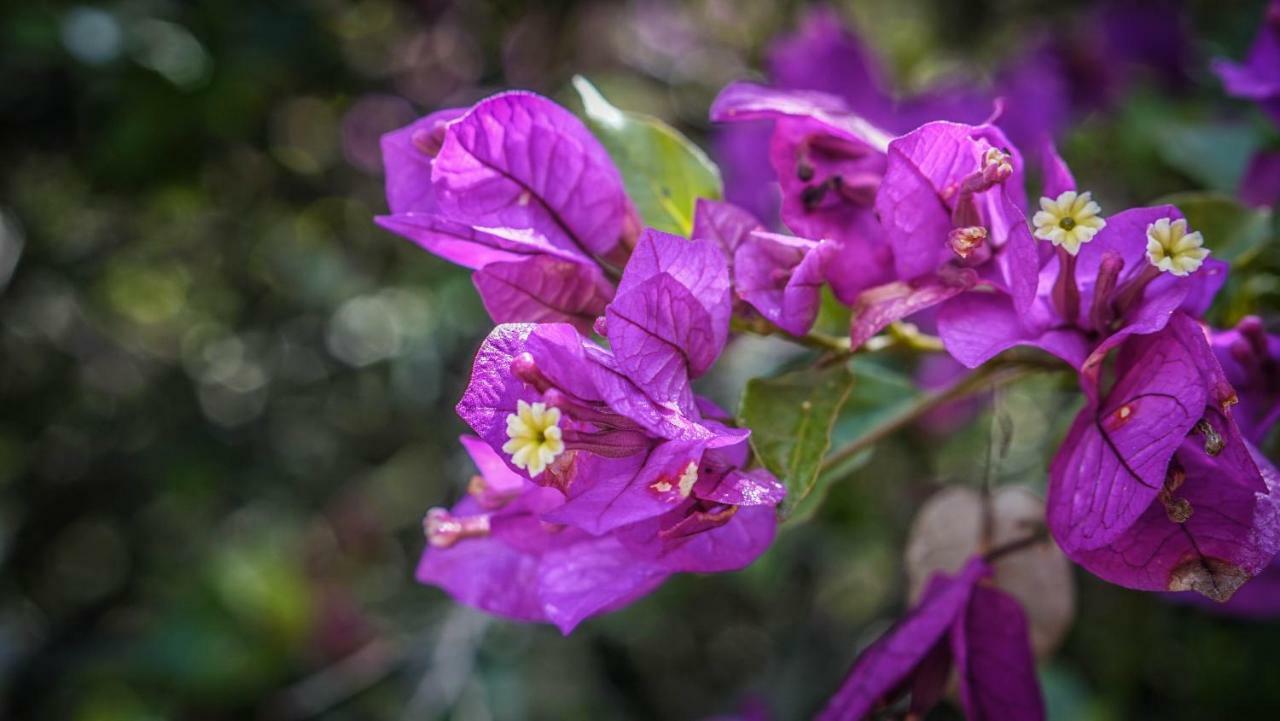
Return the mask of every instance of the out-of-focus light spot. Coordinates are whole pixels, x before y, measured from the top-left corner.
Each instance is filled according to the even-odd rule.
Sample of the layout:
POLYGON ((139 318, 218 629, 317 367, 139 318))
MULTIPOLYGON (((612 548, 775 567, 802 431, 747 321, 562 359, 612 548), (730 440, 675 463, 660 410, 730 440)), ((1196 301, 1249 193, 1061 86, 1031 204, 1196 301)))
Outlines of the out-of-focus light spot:
POLYGON ((432 314, 425 298, 411 291, 399 289, 386 289, 370 295, 359 296, 348 301, 338 308, 331 319, 327 339, 330 352, 340 360, 354 366, 362 366, 401 355, 410 342, 432 331, 432 314))
POLYGON ((328 337, 328 347, 333 355, 344 362, 354 366, 363 366, 392 357, 401 350, 401 333, 394 311, 384 298, 375 295, 358 297, 344 303, 335 313, 330 323, 328 337))
POLYGON ((4 291, 14 271, 21 256, 25 242, 24 235, 21 228, 13 217, 0 208, 0 292, 4 291))
POLYGON ((404 10, 399 3, 393 3, 386 0, 365 0, 351 4, 336 17, 333 27, 341 43, 343 55, 352 70, 372 78, 383 78, 391 71, 395 54, 396 39, 415 24, 413 20, 404 16, 404 10))
POLYGON ((67 51, 78 60, 87 64, 98 65, 112 61, 119 56, 123 45, 123 36, 120 26, 112 14, 96 8, 78 6, 70 9, 63 17, 61 25, 61 40, 67 51))
POLYGON ((338 15, 334 28, 340 36, 346 39, 355 39, 379 34, 389 29, 395 16, 395 7, 389 3, 378 0, 365 0, 352 5, 338 15))
POLYGON ((14 295, 7 302, 0 329, 24 338, 42 338, 61 345, 67 338, 81 313, 74 289, 63 278, 41 275, 28 279, 24 285, 16 287, 14 295))
POLYGON ((292 98, 277 108, 272 119, 272 136, 271 153, 284 165, 295 172, 311 175, 320 173, 330 166, 336 154, 337 119, 329 104, 317 98, 292 98))
POLYGON ((444 18, 433 25, 429 31, 415 35, 397 50, 394 65, 397 77, 396 88, 403 95, 426 107, 438 106, 453 94, 473 87, 480 79, 484 69, 484 54, 470 31, 455 20, 444 18))
POLYGON ((209 419, 219 425, 232 427, 246 423, 258 417, 264 410, 272 377, 270 370, 254 350, 262 345, 262 340, 251 335, 243 336, 226 335, 222 329, 214 324, 193 327, 182 340, 182 360, 186 371, 197 384, 197 396, 202 410, 209 419))
POLYGON ((136 62, 159 73, 175 85, 185 89, 197 86, 207 78, 211 70, 211 58, 197 39, 183 27, 174 23, 153 19, 144 19, 136 22, 131 28, 131 52, 136 62))
POLYGON ((242 425, 258 417, 263 411, 267 398, 264 386, 259 386, 254 390, 247 392, 240 392, 228 386, 219 384, 201 384, 197 390, 197 396, 201 409, 210 420, 219 425, 229 427, 242 425))
POLYGON ((149 325, 166 322, 178 316, 186 306, 190 280, 185 268, 174 264, 160 265, 149 265, 124 261, 113 263, 108 269, 105 280, 106 296, 115 310, 135 323, 149 325))
POLYGON ((382 168, 380 138, 385 133, 408 124, 415 116, 413 109, 407 101, 399 97, 387 95, 366 95, 351 106, 342 118, 342 149, 347 161, 360 170, 371 173, 380 172, 382 168))
POLYGON ((263 522, 254 516, 260 509, 251 509, 229 519, 225 532, 230 539, 239 536, 243 540, 226 548, 212 565, 212 581, 223 604, 236 615, 264 633, 279 641, 296 642, 309 626, 314 612, 311 590, 303 573, 304 565, 297 551, 297 541, 292 528, 273 517, 276 528, 263 529, 257 525, 263 522))

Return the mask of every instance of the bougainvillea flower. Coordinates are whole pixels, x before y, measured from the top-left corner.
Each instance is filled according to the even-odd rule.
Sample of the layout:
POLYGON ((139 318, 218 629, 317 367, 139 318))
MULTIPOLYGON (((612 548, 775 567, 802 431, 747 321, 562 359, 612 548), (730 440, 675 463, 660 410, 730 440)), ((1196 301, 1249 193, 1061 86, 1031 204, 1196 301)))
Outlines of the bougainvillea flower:
POLYGON ((729 261, 735 299, 751 309, 736 308, 735 313, 748 316, 752 311, 792 335, 802 335, 810 329, 818 312, 821 287, 830 257, 837 249, 832 241, 817 241, 767 232, 761 222, 745 210, 726 202, 701 199, 696 204, 692 235, 693 239, 714 241, 729 261))
POLYGON ((1228 381, 1239 395, 1239 402, 1233 414, 1242 433, 1253 443, 1260 444, 1270 431, 1280 420, 1280 336, 1266 332, 1260 319, 1253 315, 1241 320, 1234 329, 1212 333, 1211 344, 1228 381))
POLYGON ((1257 36, 1244 63, 1238 63, 1219 58, 1214 61, 1213 69, 1222 81, 1227 93, 1239 98, 1255 101, 1280 124, 1280 0, 1272 0, 1266 11, 1257 36))
POLYGON ((848 108, 878 126, 897 133, 906 133, 929 121, 944 120, 975 124, 990 116, 997 97, 1020 98, 1018 106, 1002 117, 998 125, 1017 140, 1027 140, 1052 132, 1064 124, 1069 106, 1060 60, 1046 47, 1037 47, 1012 59, 987 88, 971 82, 946 82, 911 97, 897 98, 888 86, 887 75, 850 26, 843 23, 834 8, 818 6, 808 12, 794 33, 777 38, 767 52, 768 77, 780 88, 822 91, 841 98, 848 108))
POLYGON ((695 205, 691 237, 696 240, 713 242, 719 247, 732 268, 733 259, 738 247, 752 232, 765 229, 764 225, 758 217, 745 208, 730 202, 698 199, 695 205))
MULTIPOLYGON (((586 339, 568 324, 506 324, 497 326, 481 346, 458 412, 510 473, 538 488, 555 490, 557 503, 540 505, 534 515, 547 533, 564 527, 590 536, 605 577, 615 544, 642 561, 640 568, 656 567, 665 572, 719 572, 746 566, 770 544, 776 527, 775 507, 784 497, 784 488, 765 470, 747 470, 749 431, 724 425, 721 411, 693 394, 689 381, 714 363, 727 338, 730 308, 728 267, 721 248, 712 240, 692 241, 648 230, 641 237, 599 329, 609 340, 608 350, 586 339)), ((574 611, 551 619, 565 629, 607 606, 604 602, 576 603, 562 597, 557 602, 574 611)))
POLYGON ((465 114, 467 108, 448 108, 431 113, 405 127, 385 134, 381 140, 382 155, 386 179, 386 195, 391 213, 433 212, 437 210, 431 176, 433 163, 443 144, 446 128, 449 122, 465 114))
POLYGON ((788 228, 800 236, 828 240, 840 247, 832 253, 825 274, 838 298, 849 303, 861 289, 889 280, 891 269, 890 250, 882 241, 873 205, 884 171, 889 136, 849 110, 839 98, 817 92, 776 90, 749 83, 734 83, 724 88, 711 107, 711 119, 718 122, 773 121, 774 127, 768 155, 782 192, 781 218, 788 228))
POLYGON ((827 255, 834 251, 829 244, 756 230, 738 246, 735 256, 734 281, 737 295, 773 324, 794 335, 803 335, 811 328, 819 310, 820 294, 827 255))
POLYGON ((716 359, 727 341, 732 306, 729 271, 723 251, 713 242, 688 240, 654 230, 644 231, 619 284, 616 297, 606 310, 604 334, 609 338, 614 358, 620 370, 659 403, 675 403, 687 409, 691 395, 689 380, 705 373, 716 359))
POLYGON ((895 140, 889 145, 887 167, 875 204, 887 243, 892 247, 897 281, 865 291, 855 302, 851 335, 855 348, 892 321, 938 304, 979 285, 995 289, 1012 298, 1016 309, 1026 310, 1034 300, 1038 254, 1021 207, 1026 207, 1021 156, 997 128, 935 121, 895 140))
POLYGON ((514 619, 551 621, 566 632, 586 617, 622 606, 656 587, 671 571, 712 572, 741 569, 772 543, 776 520, 774 508, 784 495, 781 485, 763 470, 745 470, 748 433, 702 417, 695 402, 688 415, 656 404, 609 362, 608 354, 565 324, 497 326, 477 352, 475 370, 457 411, 481 436, 467 447, 485 472, 484 483, 471 483, 471 496, 446 517, 435 511, 437 533, 454 533, 446 551, 427 551, 418 578, 449 590, 461 601, 514 619), (520 479, 521 495, 499 494, 496 512, 493 488, 510 488, 520 479), (619 404, 604 400, 622 384, 631 397, 619 404), (511 590, 512 579, 531 579, 525 589, 511 590), (637 421, 625 414, 641 407, 649 414, 637 421))
POLYGON ((745 469, 748 431, 731 428, 703 416, 696 401, 681 408, 658 404, 617 367, 609 352, 585 340, 568 324, 510 324, 497 326, 478 351, 471 381, 458 407, 459 414, 502 459, 510 472, 559 494, 562 502, 539 510, 538 519, 548 525, 569 527, 596 537, 609 535, 636 555, 672 571, 716 572, 744 567, 771 543, 776 521, 774 508, 785 494, 780 484, 765 472, 745 469), (537 454, 538 464, 527 462, 537 454))
MULTIPOLYGON (((768 51, 768 75, 781 88, 820 90, 842 98, 850 109, 883 128, 903 134, 931 121, 942 120, 973 124, 981 123, 1003 99, 1006 109, 995 122, 1016 144, 1030 143, 1046 136, 1055 136, 1068 125, 1078 106, 1079 85, 1087 92, 1099 84, 1119 84, 1111 81, 1121 73, 1119 63, 1090 63, 1089 81, 1080 81, 1076 76, 1084 40, 1105 37, 1109 25, 1099 22, 1063 40, 1064 30, 1057 22, 1050 33, 1026 32, 1027 41, 998 67, 990 80, 949 77, 917 94, 904 97, 890 90, 888 78, 851 27, 844 25, 834 10, 821 6, 810 11, 793 34, 778 38, 768 51)), ((1106 42, 1098 42, 1097 56, 1117 55, 1106 42)))
POLYGON ((974 721, 1036 721, 1045 718, 1045 708, 1037 680, 1025 613, 1015 598, 981 581, 991 575, 991 568, 980 558, 973 558, 957 575, 935 574, 917 606, 858 657, 842 685, 818 718, 824 721, 859 721, 909 693, 908 717, 921 718, 940 701, 947 688, 953 667, 957 672, 959 698, 967 719, 974 721))
MULTIPOLYGON (((1250 443, 1260 444, 1280 419, 1280 336, 1266 333, 1259 318, 1250 316, 1242 320, 1234 329, 1212 333, 1210 340, 1214 353, 1221 364, 1227 380, 1237 392, 1240 402, 1233 410, 1233 415, 1241 432, 1250 443)), ((1246 618, 1274 618, 1280 615, 1280 560, 1273 563, 1238 590, 1227 603, 1201 604, 1218 613, 1246 618)), ((1267 459, 1255 453, 1254 458, 1265 478, 1276 478, 1280 473, 1267 459)), ((1192 600, 1203 599, 1192 594, 1182 594, 1192 596, 1192 600)))
POLYGON ((1280 547, 1280 495, 1275 494, 1276 475, 1262 473, 1252 448, 1235 423, 1232 407, 1238 400, 1199 325, 1184 313, 1175 313, 1160 332, 1129 337, 1120 347, 1115 365, 1115 383, 1104 394, 1090 377, 1083 377, 1088 399, 1051 464, 1047 512, 1049 527, 1064 552, 1073 560, 1108 581, 1140 590, 1192 590, 1225 602, 1239 586, 1268 566, 1280 547))
MULTIPOLYGON (((1185 87, 1192 64, 1196 62, 1195 45, 1184 4, 1172 0, 1115 0, 1094 6, 1086 17, 1082 33, 1076 35, 1100 36, 1102 41, 1093 60, 1106 72, 1108 64, 1114 80, 1102 84, 1119 91, 1138 73, 1152 76, 1172 88, 1185 87)), ((1091 79, 1086 77, 1072 80, 1088 83, 1091 79)), ((1069 50, 1064 49, 1064 54, 1071 57, 1069 50)), ((1112 98, 1121 99, 1118 92, 1112 98)))
POLYGON ((1035 296, 1030 306, 1022 309, 1009 293, 966 294, 948 303, 938 314, 938 331, 948 351, 963 364, 974 368, 1012 346, 1029 345, 1048 351, 1092 375, 1107 352, 1130 335, 1158 332, 1178 308, 1194 315, 1203 314, 1226 279, 1228 264, 1210 257, 1201 234, 1189 230, 1185 220, 1174 206, 1129 209, 1103 219, 1087 191, 1080 191, 1066 166, 1050 148, 1045 154, 1045 196, 1033 220, 1044 250, 1034 272, 1035 296))
POLYGON ((1271 207, 1280 204, 1280 152, 1259 151, 1253 155, 1240 182, 1238 194, 1241 200, 1252 206, 1260 208, 1271 207))
MULTIPOLYGON (((818 6, 811 9, 802 17, 794 33, 778 36, 766 51, 766 65, 770 80, 780 88, 819 91, 841 98, 849 107, 873 123, 893 131, 910 130, 899 120, 891 93, 884 83, 885 74, 872 54, 863 45, 855 33, 844 24, 835 10, 827 6, 818 6)), ((978 111, 979 118, 990 111, 990 104, 978 111)))
POLYGON ((614 292, 614 287, 596 262, 577 253, 554 246, 532 229, 486 228, 448 219, 440 215, 424 213, 404 213, 377 218, 379 225, 409 239, 438 256, 474 271, 473 281, 490 316, 497 322, 570 322, 584 332, 589 332, 595 318, 601 314, 614 292))
POLYGON ((601 144, 575 115, 549 100, 531 93, 515 91, 489 97, 446 126, 443 142, 432 166, 432 181, 440 207, 447 214, 486 227, 534 228, 555 246, 605 258, 618 246, 626 232, 630 209, 620 174, 601 144))
POLYGON ((614 536, 595 536, 574 527, 556 527, 542 520, 543 514, 563 504, 563 495, 556 489, 539 486, 511 471, 489 445, 471 436, 460 440, 481 472, 470 483, 468 495, 450 510, 432 509, 423 523, 428 542, 415 575, 420 582, 441 587, 462 603, 491 613, 518 620, 555 623, 566 634, 585 617, 622 607, 654 589, 672 573, 665 566, 635 553, 614 536))
POLYGON ((405 236, 431 252, 475 271, 474 282, 495 321, 567 321, 586 332, 613 294, 605 272, 622 258, 638 224, 619 175, 602 145, 574 115, 547 99, 527 92, 509 92, 490 97, 465 111, 440 111, 384 137, 383 150, 387 173, 387 195, 393 215, 378 218, 383 227, 405 236))
POLYGON ((780 201, 778 184, 773 169, 759 160, 767 155, 773 129, 770 121, 753 121, 728 124, 717 127, 711 140, 711 153, 723 176, 725 199, 766 222, 769 227, 777 227, 780 201))
MULTIPOLYGON (((1270 619, 1280 616, 1280 560, 1273 560, 1271 564, 1242 586, 1224 603, 1214 602, 1195 592, 1172 593, 1167 596, 1176 601, 1194 604, 1217 614, 1250 619, 1270 619)), ((1280 478, 1280 473, 1271 462, 1258 453, 1254 457, 1265 479, 1280 478)), ((1271 480, 1270 484, 1275 485, 1277 481, 1271 480)))

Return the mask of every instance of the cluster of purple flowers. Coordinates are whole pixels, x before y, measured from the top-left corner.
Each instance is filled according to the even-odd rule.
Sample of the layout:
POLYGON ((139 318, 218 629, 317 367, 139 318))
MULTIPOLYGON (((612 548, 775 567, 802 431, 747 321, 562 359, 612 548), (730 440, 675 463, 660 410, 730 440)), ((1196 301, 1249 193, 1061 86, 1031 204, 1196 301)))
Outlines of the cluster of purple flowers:
POLYGON ((615 609, 651 591, 673 572, 720 572, 744 567, 764 551, 773 538, 783 488, 767 471, 747 468, 749 431, 728 426, 724 412, 692 392, 691 380, 709 370, 727 341, 732 310, 730 262, 741 278, 765 277, 742 297, 773 313, 813 313, 817 294, 774 292, 769 269, 791 266, 794 239, 766 234, 747 240, 755 225, 731 207, 709 202, 698 205, 696 241, 641 228, 618 173, 602 146, 572 114, 543 97, 513 91, 490 98, 465 111, 441 111, 384 138, 391 214, 378 222, 438 255, 474 270, 474 282, 497 326, 481 346, 458 412, 478 436, 461 439, 479 469, 464 500, 450 510, 434 509, 424 522, 429 545, 419 566, 418 579, 443 587, 463 602, 511 618, 554 623, 567 633, 587 616, 615 609), (607 340, 607 347, 590 339, 594 331, 607 340))
MULTIPOLYGON (((927 319, 954 360, 974 369, 1014 346, 1033 346, 1057 357, 1077 373, 1084 403, 1049 467, 1046 526, 1067 557, 1101 578, 1135 590, 1196 592, 1221 603, 1268 569, 1280 548, 1280 474, 1254 447, 1280 417, 1280 342, 1253 317, 1228 332, 1209 331, 1201 321, 1229 271, 1173 205, 1105 212, 1053 149, 1050 124, 1030 117, 1043 107, 1015 93, 985 121, 936 120, 976 99, 921 98, 889 108, 862 54, 823 12, 771 56, 780 85, 730 84, 711 105, 711 120, 769 135, 755 162, 767 160, 785 234, 738 204, 698 199, 689 239, 645 228, 607 151, 580 120, 548 99, 522 91, 495 95, 469 108, 439 111, 383 139, 390 213, 379 224, 474 272, 475 285, 496 326, 482 345, 458 412, 477 435, 461 439, 480 471, 457 506, 429 512, 419 578, 474 606, 511 618, 554 623, 566 633, 588 616, 619 608, 651 591, 672 573, 729 571, 750 564, 772 541, 783 485, 752 461, 747 431, 692 389, 691 381, 709 370, 725 346, 735 317, 802 337, 814 323, 823 285, 852 310, 851 351, 904 318, 927 319), (825 91, 795 87, 844 55, 858 60, 825 91), (1028 168, 1039 170, 1041 198, 1027 197, 1028 168)), ((969 718, 1043 719, 1025 617, 1017 601, 991 584, 989 561, 978 555, 955 576, 937 575, 914 610, 858 659, 824 718, 855 719, 910 690, 912 712, 924 712, 942 696, 951 667, 960 669, 959 696, 969 718)), ((1217 66, 1230 91, 1275 111, 1280 98, 1280 8, 1275 2, 1247 64, 1217 66)), ((1241 592, 1241 613, 1263 613, 1280 601, 1241 592)))

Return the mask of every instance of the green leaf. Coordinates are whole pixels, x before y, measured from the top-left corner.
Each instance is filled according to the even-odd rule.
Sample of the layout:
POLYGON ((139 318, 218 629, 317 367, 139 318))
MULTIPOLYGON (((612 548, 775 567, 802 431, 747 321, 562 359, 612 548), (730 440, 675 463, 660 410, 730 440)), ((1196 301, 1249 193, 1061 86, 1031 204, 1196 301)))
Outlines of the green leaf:
POLYGON ((722 182, 718 168, 707 155, 686 137, 664 122, 651 116, 621 110, 609 103, 589 81, 576 75, 572 82, 582 101, 586 120, 621 171, 627 191, 646 225, 655 229, 687 236, 691 233, 694 204, 697 198, 718 199, 722 197, 722 182))
POLYGON ((757 378, 748 382, 740 406, 739 421, 752 430, 751 445, 761 462, 785 484, 789 494, 783 506, 783 514, 788 514, 812 492, 816 484, 823 459, 830 446, 831 430, 854 384, 854 376, 843 363, 822 369, 806 369, 771 378, 757 378))
POLYGON ((1235 192, 1248 162, 1260 143, 1259 132, 1252 126, 1237 124, 1194 125, 1170 122, 1158 131, 1160 139, 1159 150, 1162 161, 1208 188, 1225 192, 1235 192))
POLYGON ((851 442, 875 430, 884 423, 894 419, 916 404, 922 395, 909 376, 875 362, 859 359, 853 366, 858 382, 835 429, 835 439, 841 443, 851 442))
MULTIPOLYGON (((832 446, 841 447, 875 433, 881 433, 884 427, 894 424, 914 408, 922 396, 910 377, 872 361, 859 359, 853 365, 854 385, 831 432, 832 446)), ((832 483, 848 476, 864 466, 872 459, 875 449, 872 445, 833 466, 823 469, 809 493, 791 504, 787 518, 789 523, 798 523, 808 520, 823 502, 832 483)))
POLYGON ((1266 209, 1256 209, 1243 205, 1231 197, 1219 193, 1207 192, 1186 192, 1167 196, 1159 201, 1172 204, 1178 207, 1186 217, 1190 228, 1201 232, 1214 257, 1239 265, 1245 263, 1260 250, 1270 234, 1271 211, 1266 209))

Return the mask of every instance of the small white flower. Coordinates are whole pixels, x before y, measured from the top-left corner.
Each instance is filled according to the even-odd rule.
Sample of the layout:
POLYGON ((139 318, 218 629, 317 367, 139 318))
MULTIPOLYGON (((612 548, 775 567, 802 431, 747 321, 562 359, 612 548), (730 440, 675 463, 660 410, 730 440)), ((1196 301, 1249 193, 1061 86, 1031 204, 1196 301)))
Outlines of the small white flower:
POLYGON ((1100 215, 1101 207, 1091 199, 1091 192, 1064 191, 1055 200, 1044 196, 1040 200, 1041 209, 1033 217, 1032 222, 1035 227, 1034 236, 1062 247, 1071 255, 1077 255, 1081 246, 1091 240, 1107 224, 1100 215))
POLYGON ((560 410, 540 402, 530 403, 520 399, 517 406, 517 412, 507 415, 507 434, 509 439, 501 449, 511 455, 512 464, 529 472, 530 477, 535 477, 542 473, 565 449, 559 424, 561 417, 560 410))
POLYGON ((1203 247, 1204 241, 1200 231, 1188 233, 1185 219, 1171 220, 1167 218, 1161 218, 1148 226, 1146 255, 1151 264, 1161 271, 1182 277, 1190 274, 1198 269, 1211 251, 1203 247))

